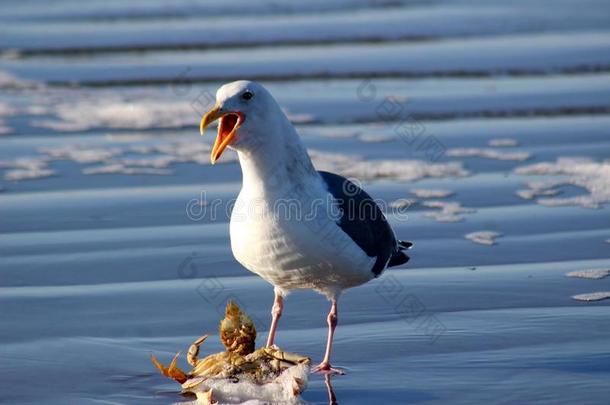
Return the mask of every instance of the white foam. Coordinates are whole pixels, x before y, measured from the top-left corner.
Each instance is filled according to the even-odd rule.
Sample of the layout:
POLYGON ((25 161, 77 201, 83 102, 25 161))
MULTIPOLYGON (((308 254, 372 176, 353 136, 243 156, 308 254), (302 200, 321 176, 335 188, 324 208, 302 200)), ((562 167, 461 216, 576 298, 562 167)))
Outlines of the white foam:
POLYGON ((176 158, 174 156, 163 155, 150 158, 122 158, 117 160, 117 162, 125 166, 130 167, 146 167, 160 169, 167 168, 171 165, 177 162, 176 158))
POLYGON ((450 190, 442 189, 410 189, 410 192, 419 198, 445 198, 454 194, 454 192, 450 190))
POLYGON ((43 168, 47 166, 47 159, 40 157, 20 157, 15 159, 9 160, 0 160, 0 169, 7 168, 26 169, 43 168))
POLYGON ((478 231, 469 233, 464 236, 466 239, 470 240, 475 243, 486 245, 490 246, 496 244, 495 239, 503 235, 500 233, 493 231, 478 231))
POLYGON ((25 112, 30 115, 42 115, 49 114, 51 110, 47 107, 40 105, 31 105, 25 108, 25 112))
POLYGON ((4 175, 4 179, 10 181, 15 181, 37 179, 56 175, 56 171, 49 169, 16 169, 6 171, 4 175))
POLYGON ((120 163, 110 164, 85 168, 82 170, 83 174, 88 175, 111 174, 145 175, 169 175, 174 174, 172 170, 147 167, 128 167, 120 163))
POLYGON ((309 369, 309 364, 298 364, 285 370, 274 380, 268 383, 261 385, 251 382, 246 378, 240 378, 237 382, 232 379, 216 378, 206 379, 198 378, 186 381, 183 385, 184 389, 195 393, 202 401, 206 392, 212 389, 213 399, 219 402, 219 404, 285 404, 287 405, 303 403, 299 396, 295 396, 295 389, 297 389, 295 378, 298 378, 302 383, 301 387, 298 387, 299 392, 305 390, 308 381, 309 369))
POLYGON ((539 196, 550 196, 555 195, 559 193, 559 190, 558 190, 550 188, 549 189, 531 190, 530 189, 524 190, 517 190, 516 193, 521 198, 530 200, 535 198, 539 196))
POLYGON ((94 99, 89 99, 76 93, 72 95, 76 101, 56 105, 49 107, 57 118, 33 121, 33 125, 58 131, 69 132, 82 131, 95 128, 143 129, 160 128, 172 128, 196 125, 199 115, 187 100, 153 100, 141 99, 131 100, 119 95, 102 95, 94 99))
POLYGON ((488 145, 491 147, 514 147, 519 145, 518 141, 514 139, 508 138, 495 138, 490 140, 489 139, 488 145))
MULTIPOLYGON (((174 162, 185 163, 190 162, 205 165, 211 164, 209 155, 211 148, 208 144, 195 140, 196 141, 190 140, 186 141, 181 141, 156 145, 151 147, 150 153, 161 153, 173 157, 174 162)), ((226 162, 231 160, 235 160, 235 154, 226 152, 222 154, 223 159, 221 161, 226 162)))
POLYGON ((368 134, 365 134, 358 136, 358 139, 363 142, 368 143, 379 143, 390 142, 396 140, 395 136, 389 135, 382 135, 368 134))
POLYGON ((566 276, 570 277, 590 279, 601 279, 606 277, 610 275, 610 269, 588 269, 590 270, 585 270, 573 271, 566 274, 566 276))
MULTIPOLYGON (((40 161, 55 160, 69 160, 82 164, 88 164, 97 163, 101 165, 83 168, 82 173, 86 175, 113 174, 144 175, 167 175, 174 174, 170 167, 178 163, 194 163, 204 165, 211 165, 209 156, 210 146, 205 143, 190 140, 149 145, 135 145, 120 147, 95 148, 76 145, 69 145, 57 148, 40 148, 39 152, 46 156, 40 161), (142 157, 126 157, 127 154, 135 154, 142 155, 142 157)), ((228 162, 236 159, 236 154, 228 152, 224 155, 220 162, 228 162)))
POLYGON ((339 139, 354 138, 359 136, 361 132, 354 130, 338 128, 319 128, 316 132, 321 136, 326 138, 335 139, 339 139))
POLYGON ((464 177, 470 174, 463 166, 461 162, 431 163, 421 160, 396 159, 380 160, 364 160, 361 156, 328 152, 310 149, 308 152, 317 170, 323 170, 338 173, 346 177, 362 181, 384 179, 409 182, 427 178, 464 177))
POLYGON ((489 148, 451 148, 446 151, 446 155, 452 157, 480 157, 484 158, 508 161, 524 161, 531 158, 531 154, 527 152, 511 152, 501 151, 489 148))
POLYGON ((39 86, 37 83, 30 81, 23 80, 9 73, 4 71, 0 71, 0 88, 9 89, 17 89, 30 88, 39 86))
POLYGON ((594 301, 598 301, 610 298, 610 292, 594 292, 592 293, 588 293, 580 294, 572 296, 572 298, 576 300, 589 302, 594 301))
POLYGON ((12 128, 8 127, 5 122, 1 119, 0 120, 0 135, 12 133, 13 132, 12 128))
POLYGON ((17 111, 14 107, 5 102, 1 101, 0 102, 0 117, 4 117, 16 115, 17 111))
MULTIPOLYGON (((150 145, 134 145, 122 147, 87 147, 73 144, 55 148, 40 148, 39 150, 44 156, 37 158, 39 163, 54 160, 70 160, 80 164, 88 164, 97 163, 102 165, 82 169, 83 174, 107 174, 112 173, 166 175, 171 174, 170 167, 178 163, 194 163, 202 165, 210 165, 210 144, 191 140, 182 141, 161 143, 150 145), (140 158, 125 155, 134 153, 144 156, 140 158)), ((379 160, 367 161, 358 156, 312 150, 310 156, 318 169, 341 173, 346 176, 360 180, 390 179, 400 181, 413 181, 425 178, 461 177, 469 175, 460 162, 430 163, 420 160, 379 160)), ((222 156, 221 163, 234 161, 238 158, 234 152, 229 151, 222 156)), ((6 167, 13 168, 13 163, 6 167)))
POLYGON ((40 148, 39 152, 46 154, 50 159, 65 160, 71 160, 80 163, 97 163, 106 162, 124 152, 119 148, 93 148, 76 145, 67 145, 56 148, 40 148))
MULTIPOLYGON (((196 104, 190 99, 179 99, 168 97, 161 93, 140 95, 115 93, 96 93, 97 97, 93 98, 85 94, 75 92, 70 94, 71 101, 52 105, 47 107, 56 118, 35 120, 31 125, 64 132, 73 132, 99 128, 138 129, 194 127, 199 121, 203 107, 196 104)), ((289 119, 296 123, 309 123, 316 120, 311 114, 288 114, 289 119)))
POLYGON ((388 204, 388 207, 395 210, 403 211, 408 208, 412 206, 414 202, 413 200, 403 199, 398 199, 393 201, 388 204))
POLYGON ((433 208, 438 208, 439 211, 428 212, 424 214, 425 217, 432 218, 439 222, 461 222, 464 218, 464 214, 477 212, 476 210, 461 206, 460 202, 450 202, 433 200, 431 201, 422 201, 422 206, 433 208))
POLYGON ((535 198, 539 196, 551 196, 559 194, 559 190, 554 187, 561 185, 561 181, 552 180, 554 181, 546 180, 548 181, 538 181, 528 182, 527 185, 528 189, 517 190, 516 193, 521 198, 530 200, 535 198))
POLYGON ((43 157, 22 157, 11 160, 0 160, 0 169, 7 169, 4 174, 4 179, 10 181, 16 181, 43 178, 58 174, 47 166, 47 159, 43 157))
POLYGON ((352 155, 348 155, 339 153, 325 152, 309 148, 308 153, 316 169, 321 170, 327 170, 333 172, 339 171, 340 168, 347 167, 351 163, 360 160, 360 157, 352 155))
POLYGON ((540 198, 536 201, 541 205, 554 206, 579 205, 586 208, 598 208, 610 201, 610 160, 602 162, 596 162, 588 158, 573 158, 563 157, 554 162, 544 162, 515 168, 514 172, 521 175, 556 176, 562 175, 567 177, 558 179, 554 178, 545 181, 528 184, 530 193, 525 193, 523 189, 518 195, 533 198, 539 195, 556 195, 556 187, 563 185, 573 185, 587 190, 589 194, 563 198, 540 198))
POLYGON ((468 176, 469 172, 463 168, 462 164, 458 162, 438 163, 431 163, 421 160, 373 160, 369 161, 350 161, 346 167, 341 167, 338 171, 349 177, 354 177, 363 180, 386 179, 400 181, 413 181, 425 178, 435 178, 458 177, 468 176))
POLYGON ((312 114, 304 113, 294 113, 290 112, 287 108, 281 108, 284 113, 290 121, 294 124, 305 124, 312 123, 316 121, 316 117, 312 114))

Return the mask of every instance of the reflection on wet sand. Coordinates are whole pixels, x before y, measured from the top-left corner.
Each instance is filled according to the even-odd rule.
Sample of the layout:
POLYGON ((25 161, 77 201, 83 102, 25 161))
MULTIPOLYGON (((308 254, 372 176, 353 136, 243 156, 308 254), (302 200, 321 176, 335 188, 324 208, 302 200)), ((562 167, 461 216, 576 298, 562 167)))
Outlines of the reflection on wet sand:
POLYGON ((331 375, 326 375, 325 378, 325 384, 327 388, 328 395, 329 401, 329 405, 336 405, 338 404, 336 396, 334 389, 332 385, 332 379, 331 375))

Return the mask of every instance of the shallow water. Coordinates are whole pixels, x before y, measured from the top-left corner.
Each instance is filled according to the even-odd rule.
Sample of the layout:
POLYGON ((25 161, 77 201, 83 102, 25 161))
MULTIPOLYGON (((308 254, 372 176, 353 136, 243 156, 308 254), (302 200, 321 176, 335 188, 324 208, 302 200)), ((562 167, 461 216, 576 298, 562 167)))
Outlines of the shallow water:
MULTIPOLYGON (((388 203, 408 199, 406 212, 388 209, 388 216, 399 237, 415 242, 409 263, 362 287, 345 292, 340 303, 340 323, 336 336, 335 363, 349 372, 332 380, 339 404, 397 403, 606 403, 610 370, 610 300, 580 301, 572 297, 610 291, 610 278, 567 277, 568 272, 610 269, 610 7, 602 0, 512 2, 474 0, 381 2, 369 0, 262 2, 139 2, 62 0, 52 3, 8 0, 0 13, 0 403, 170 404, 182 400, 177 385, 159 375, 148 360, 152 352, 164 362, 203 333, 215 333, 226 300, 236 299, 254 318, 264 339, 272 298, 272 288, 234 262, 229 245, 227 212, 240 187, 240 169, 230 152, 216 167, 208 165, 212 131, 200 138, 196 127, 216 88, 227 79, 255 78, 267 85, 295 123, 317 166, 357 178, 375 198, 388 203), (421 190, 448 190, 448 196, 428 197, 421 190), (566 156, 590 159, 565 162, 566 156)), ((327 301, 313 292, 297 291, 288 297, 278 336, 279 345, 319 360, 324 350, 327 301)), ((308 403, 328 403, 324 379, 314 375, 303 397, 308 403)), ((204 352, 221 350, 215 335, 203 347, 204 352)))

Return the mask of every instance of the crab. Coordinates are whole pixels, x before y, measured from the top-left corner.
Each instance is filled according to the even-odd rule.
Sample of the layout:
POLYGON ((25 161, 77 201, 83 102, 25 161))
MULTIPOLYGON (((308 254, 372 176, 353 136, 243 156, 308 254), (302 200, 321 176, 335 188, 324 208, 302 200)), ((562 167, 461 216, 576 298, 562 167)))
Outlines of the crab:
MULTIPOLYGON (((220 338, 227 351, 209 355, 203 359, 199 358, 201 346, 209 336, 205 334, 193 342, 188 351, 186 357, 187 361, 193 368, 187 373, 177 366, 180 351, 175 355, 167 368, 151 355, 151 360, 162 374, 177 381, 187 391, 194 392, 199 388, 205 388, 220 380, 230 381, 236 383, 241 381, 259 386, 277 382, 284 371, 296 366, 309 370, 310 358, 293 353, 285 352, 276 346, 264 347, 255 350, 256 328, 250 317, 246 314, 233 302, 229 302, 226 307, 225 317, 220 323, 220 338)), ((292 375, 292 394, 295 398, 303 391, 307 382, 305 378, 292 375)), ((210 396, 209 401, 212 404, 211 389, 203 391, 210 396)))

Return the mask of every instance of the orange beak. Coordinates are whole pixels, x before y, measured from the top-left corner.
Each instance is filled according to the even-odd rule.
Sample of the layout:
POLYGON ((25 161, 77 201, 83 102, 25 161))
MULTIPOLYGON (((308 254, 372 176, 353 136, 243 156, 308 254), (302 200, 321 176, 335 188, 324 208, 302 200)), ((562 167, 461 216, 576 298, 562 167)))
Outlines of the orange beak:
POLYGON ((215 164, 226 148, 234 139, 238 129, 244 120, 244 115, 239 112, 221 112, 221 108, 219 106, 215 106, 212 110, 203 115, 200 124, 200 132, 202 136, 206 128, 209 124, 219 119, 219 121, 217 137, 211 152, 211 163, 215 164))

